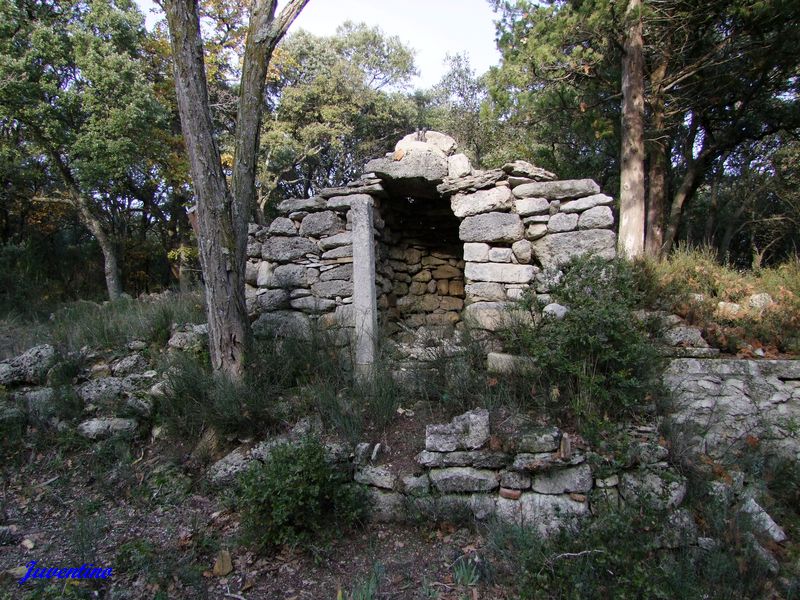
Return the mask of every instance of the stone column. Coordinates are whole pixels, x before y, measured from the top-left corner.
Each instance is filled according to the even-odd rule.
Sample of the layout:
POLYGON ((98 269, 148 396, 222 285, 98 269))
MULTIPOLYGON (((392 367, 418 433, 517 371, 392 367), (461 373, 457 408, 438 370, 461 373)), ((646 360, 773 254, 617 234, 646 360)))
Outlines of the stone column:
POLYGON ((377 329, 376 273, 375 260, 375 249, 373 229, 373 204, 371 196, 360 195, 351 202, 351 213, 353 248, 353 280, 354 286, 353 297, 355 336, 355 370, 358 378, 371 380, 376 353, 377 329))

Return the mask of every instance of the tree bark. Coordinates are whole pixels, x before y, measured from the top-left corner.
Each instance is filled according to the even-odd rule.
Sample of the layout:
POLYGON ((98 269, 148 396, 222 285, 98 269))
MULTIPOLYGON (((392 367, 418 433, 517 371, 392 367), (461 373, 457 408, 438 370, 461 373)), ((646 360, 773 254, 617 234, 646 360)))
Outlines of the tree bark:
POLYGON ((668 64, 668 55, 666 52, 650 77, 651 85, 652 137, 649 149, 649 166, 646 213, 645 248, 645 255, 655 258, 660 257, 663 243, 664 231, 664 214, 666 203, 669 160, 669 148, 666 141, 667 137, 665 130, 665 105, 662 87, 668 64))
POLYGON ((245 306, 243 262, 237 255, 239 228, 235 225, 237 214, 233 198, 229 191, 213 132, 213 126, 210 112, 197 5, 195 0, 172 0, 164 3, 169 28, 174 64, 176 90, 183 134, 190 161, 190 169, 194 191, 197 197, 200 260, 205 282, 209 341, 212 368, 234 379, 241 378, 244 368, 244 360, 250 339, 250 329, 245 306))
POLYGON ((690 163, 678 189, 673 198, 667 225, 662 252, 665 257, 671 251, 674 246, 681 220, 683 208, 686 202, 695 192, 700 183, 705 172, 705 159, 701 158, 690 163))
POLYGON ((620 254, 629 258, 639 257, 643 254, 645 233, 644 131, 644 78, 642 0, 629 0, 626 12, 628 22, 624 44, 624 53, 622 61, 622 132, 620 194, 620 218, 618 244, 618 250, 620 254))
POLYGON ((250 344, 251 334, 245 301, 245 271, 248 215, 255 202, 255 171, 267 68, 275 47, 309 0, 291 0, 279 15, 275 16, 276 0, 255 0, 252 7, 244 57, 236 130, 233 175, 229 190, 214 137, 209 102, 198 13, 197 0, 165 0, 164 5, 168 23, 175 70, 175 82, 182 129, 190 160, 190 170, 197 199, 200 258, 205 283, 212 368, 238 380, 243 375, 245 356, 250 344))

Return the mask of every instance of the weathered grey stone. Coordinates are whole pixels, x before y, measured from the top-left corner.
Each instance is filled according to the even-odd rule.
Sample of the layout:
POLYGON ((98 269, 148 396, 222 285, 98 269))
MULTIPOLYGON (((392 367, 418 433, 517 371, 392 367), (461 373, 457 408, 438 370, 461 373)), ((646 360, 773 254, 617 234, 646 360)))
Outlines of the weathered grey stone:
POLYGON ((23 383, 36 384, 43 381, 47 371, 55 360, 55 349, 50 344, 43 344, 31 348, 19 356, 0 363, 0 385, 8 386, 23 383))
POLYGON ((318 282, 311 285, 312 294, 324 298, 347 297, 353 295, 353 282, 349 281, 335 280, 330 281, 318 282))
POLYGON ((529 265, 522 265, 491 263, 483 263, 467 262, 465 266, 464 277, 471 282, 523 283, 530 283, 536 272, 535 266, 529 265))
POLYGON ((490 248, 489 244, 470 242, 463 245, 463 256, 465 261, 480 262, 487 262, 490 248))
POLYGON ((694 545, 697 541, 698 535, 698 531, 697 526, 691 513, 685 509, 681 508, 672 512, 668 515, 662 531, 655 543, 661 548, 667 548, 672 549, 683 548, 694 545))
POLYGON ((536 197, 543 197, 549 199, 579 198, 599 193, 599 187, 594 181, 587 179, 573 180, 540 182, 517 186, 513 191, 514 195, 519 198, 536 197))
POLYGON ((441 452, 448 452, 463 449, 473 450, 479 448, 489 440, 489 412, 485 409, 475 409, 456 417, 448 424, 430 425, 426 426, 426 433, 425 446, 426 450, 441 452))
POLYGON ((554 469, 544 473, 535 475, 532 485, 532 489, 536 492, 546 494, 579 493, 587 493, 592 487, 593 480, 590 468, 586 463, 578 466, 564 469, 554 469))
POLYGON ((473 301, 503 302, 507 300, 505 287, 499 283, 491 282, 476 282, 465 285, 465 294, 469 300, 473 301))
POLYGON ((717 303, 716 313, 719 318, 728 319, 734 319, 738 317, 742 310, 741 304, 721 301, 717 303))
POLYGON ((472 171, 472 166, 468 157, 463 154, 456 154, 448 158, 448 177, 453 178, 459 178, 469 176, 472 171))
POLYGON ((761 506, 751 497, 746 499, 741 508, 742 512, 750 517, 751 524, 758 533, 776 543, 780 543, 786 540, 787 536, 783 530, 761 506))
POLYGON ((507 211, 512 208, 513 198, 511 191, 508 187, 497 187, 489 189, 477 191, 471 194, 457 194, 451 198, 451 209, 455 215, 460 218, 496 211, 507 211))
POLYGON ((231 482, 237 475, 245 470, 251 461, 246 455, 244 450, 237 448, 213 464, 208 471, 208 475, 211 482, 216 485, 222 485, 231 482))
POLYGON ((141 354, 135 353, 115 361, 111 366, 111 371, 114 376, 121 377, 136 372, 144 371, 148 369, 149 365, 146 359, 141 354))
POLYGON ((554 452, 558 449, 562 435, 560 430, 556 427, 534 426, 524 426, 519 428, 518 432, 511 438, 510 443, 512 447, 516 452, 523 453, 545 453, 554 452))
POLYGON ((325 209, 326 205, 325 201, 320 197, 314 197, 306 199, 290 199, 282 201, 278 205, 278 211, 283 214, 289 214, 294 212, 303 211, 312 212, 325 209))
POLYGON ((527 473, 516 471, 505 471, 501 473, 500 484, 502 487, 516 490, 526 490, 531 488, 532 483, 531 476, 527 473))
POLYGON ((354 476, 355 481, 362 484, 369 485, 390 490, 394 488, 397 483, 397 477, 386 468, 366 465, 356 469, 354 476))
POLYGON ((269 290, 265 290, 257 296, 256 303, 257 308, 261 312, 275 311, 286 307, 289 301, 290 295, 288 290, 282 289, 271 289, 269 290))
POLYGON ((348 232, 339 233, 331 236, 320 239, 319 244, 320 248, 324 251, 343 246, 352 246, 352 233, 348 231, 348 232))
POLYGON ((559 321, 564 319, 569 311, 567 307, 557 303, 550 303, 543 308, 542 311, 543 316, 547 316, 548 317, 559 321))
POLYGON ((465 308, 463 316, 470 324, 478 328, 490 331, 496 331, 500 329, 510 321, 509 305, 507 303, 493 302, 475 302, 465 308))
POLYGON ((329 210, 321 212, 313 213, 308 215, 302 220, 299 231, 300 236, 319 237, 331 235, 344 231, 344 221, 334 212, 329 210))
POLYGON ((578 229, 600 229, 612 227, 614 223, 613 215, 610 207, 606 206, 597 206, 587 210, 580 215, 578 223, 578 229))
POLYGON ((366 380, 371 380, 377 349, 377 309, 375 271, 375 250, 373 234, 373 209, 372 202, 364 200, 353 203, 352 212, 354 261, 353 282, 352 286, 354 321, 355 331, 354 335, 355 351, 354 364, 358 376, 366 380))
POLYGON ((194 330, 188 330, 186 331, 176 331, 170 338, 167 345, 169 349, 184 351, 194 352, 202 350, 207 342, 207 334, 194 330))
POLYGON ((384 180, 403 180, 439 183, 448 175, 448 159, 442 152, 431 149, 415 148, 403 154, 399 161, 392 158, 378 158, 367 163, 366 170, 374 172, 384 180))
POLYGON ((544 268, 557 268, 566 264, 576 257, 588 254, 610 260, 616 256, 616 236, 612 230, 585 230, 578 232, 556 233, 547 235, 533 243, 533 252, 544 268))
POLYGON ((488 188, 494 187, 498 181, 506 177, 506 173, 499 169, 494 170, 474 172, 468 177, 454 178, 447 177, 436 189, 438 193, 446 197, 459 192, 466 193, 488 188))
POLYGON ((495 471, 465 467, 452 467, 441 469, 432 469, 429 474, 432 485, 441 493, 484 492, 491 491, 499 487, 498 476, 495 471))
POLYGON ((562 459, 559 453, 550 451, 552 452, 522 453, 516 455, 511 466, 512 470, 521 471, 525 471, 535 473, 552 469, 564 468, 581 464, 585 461, 585 456, 580 454, 574 454, 567 459, 562 459))
POLYGON ((402 477, 402 487, 405 494, 412 496, 425 496, 429 494, 430 490, 430 481, 427 474, 423 474, 419 476, 409 475, 402 477))
POLYGON ((322 272, 319 278, 321 281, 342 280, 350 280, 353 276, 353 264, 346 264, 326 271, 322 272))
POLYGON ((605 206, 613 204, 613 198, 603 194, 595 194, 590 196, 567 202, 561 204, 559 208, 561 212, 568 213, 578 213, 589 210, 598 206, 605 206))
POLYGON ((353 257, 353 252, 352 245, 347 245, 343 246, 340 246, 327 251, 322 254, 322 259, 325 260, 330 259, 334 259, 346 257, 353 257))
POLYGON ((278 217, 272 221, 268 229, 268 233, 271 235, 275 235, 292 236, 297 235, 297 229, 294 223, 291 219, 284 217, 278 217))
POLYGON ((315 313, 318 312, 326 312, 331 310, 336 306, 336 302, 334 300, 312 296, 306 296, 293 299, 290 302, 291 308, 302 311, 315 313))
MULTIPOLYGON (((457 143, 451 136, 435 131, 424 131, 426 132, 412 133, 402 138, 395 146, 395 150, 403 150, 412 151, 417 149, 419 144, 427 144, 423 149, 427 150, 431 147, 436 150, 447 156, 453 155, 457 149, 457 143)), ((372 170, 367 167, 367 171, 372 170)))
POLYGON ((702 331, 697 328, 684 325, 679 325, 666 330, 663 335, 665 342, 673 346, 707 348, 708 344, 702 336, 702 331))
POLYGON ((514 200, 514 211, 521 216, 525 217, 533 215, 546 214, 549 216, 549 212, 550 202, 545 198, 523 198, 514 200))
POLYGON ((516 242, 512 246, 512 250, 515 257, 520 264, 529 264, 532 258, 532 246, 529 240, 521 240, 516 242))
POLYGON ((368 495, 371 507, 370 514, 371 521, 382 523, 393 522, 400 522, 406 519, 406 507, 403 495, 397 492, 389 492, 380 490, 373 488, 368 488, 368 495))
POLYGON ((536 223, 528 226, 526 230, 526 238, 531 241, 534 241, 542 237, 547 234, 547 225, 540 223, 536 223))
POLYGON ((104 377, 89 381, 77 387, 76 392, 77 396, 86 403, 98 403, 103 401, 112 400, 121 397, 126 391, 131 391, 131 387, 127 385, 123 379, 118 377, 104 377))
POLYGON ((261 258, 261 242, 258 241, 251 238, 248 240, 246 252, 248 258, 261 258))
POLYGON ((536 370, 536 362, 532 357, 519 356, 503 353, 490 352, 487 357, 487 371, 491 373, 512 374, 521 374, 530 373, 536 370))
POLYGON ((435 452, 424 450, 417 455, 415 459, 418 464, 425 467, 442 467, 465 466, 473 466, 479 468, 502 468, 511 462, 511 458, 507 453, 486 450, 464 451, 435 452))
POLYGON ((83 436, 92 440, 105 438, 120 433, 127 433, 135 431, 137 423, 134 419, 112 418, 95 418, 81 423, 77 428, 79 433, 83 436))
POLYGON ((510 163, 507 163, 502 166, 502 170, 511 176, 524 177, 538 181, 553 180, 557 177, 552 173, 525 161, 520 160, 516 160, 510 163))
POLYGON ((550 218, 547 225, 548 232, 553 233, 572 231, 577 228, 579 218, 577 214, 573 214, 557 213, 550 218))
POLYGON ((270 337, 274 336, 283 337, 294 337, 306 339, 310 337, 311 333, 311 324, 307 316, 294 311, 282 311, 278 312, 268 313, 261 314, 252 325, 254 335, 258 337, 270 337))
POLYGON ((626 502, 634 504, 639 503, 645 503, 661 509, 677 507, 683 500, 686 494, 686 483, 685 479, 672 472, 659 473, 651 470, 640 469, 636 471, 627 472, 622 475, 619 488, 621 495, 626 502))
POLYGON ((773 299, 770 294, 766 293, 758 293, 750 296, 747 301, 749 307, 758 310, 763 310, 773 304, 773 299))
POLYGON ((329 198, 327 205, 329 209, 344 212, 348 211, 351 207, 354 201, 372 201, 372 197, 367 194, 355 194, 351 195, 337 196, 329 198))
POLYGON ((512 260, 512 250, 509 248, 491 248, 489 252, 489 261, 499 263, 510 263, 512 260))
POLYGON ((308 254, 316 254, 320 251, 315 243, 302 237, 269 237, 262 245, 262 257, 266 260, 283 263, 291 262, 308 254))
POLYGON ((796 383, 800 378, 800 361, 782 360, 700 359, 677 359, 672 361, 664 374, 664 384, 672 396, 671 411, 668 417, 670 425, 685 432, 685 440, 692 451, 720 458, 741 447, 748 435, 755 436, 772 451, 794 461, 800 454, 800 444, 787 426, 790 421, 800 419, 800 387, 796 383))
POLYGON ((461 240, 467 242, 508 242, 512 243, 522 238, 524 234, 524 227, 518 214, 492 212, 464 218, 459 227, 459 235, 461 240))
POLYGON ((450 265, 442 265, 431 271, 432 278, 437 280, 459 278, 462 276, 462 272, 454 266, 450 265))
POLYGON ((572 520, 588 514, 588 503, 576 501, 567 496, 555 495, 546 495, 534 493, 523 493, 518 501, 501 498, 497 499, 497 515, 500 520, 526 527, 534 527, 543 536, 547 536, 556 532, 565 525, 572 524, 572 520))

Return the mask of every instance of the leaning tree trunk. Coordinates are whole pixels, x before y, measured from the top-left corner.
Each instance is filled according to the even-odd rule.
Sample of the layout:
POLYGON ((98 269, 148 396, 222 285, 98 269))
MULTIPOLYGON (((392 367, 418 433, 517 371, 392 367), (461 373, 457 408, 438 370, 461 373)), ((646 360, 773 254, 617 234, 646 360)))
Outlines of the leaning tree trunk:
POLYGON ((194 191, 197 197, 200 260, 205 282, 210 356, 213 369, 222 372, 235 379, 239 379, 243 372, 245 354, 249 344, 250 332, 244 297, 244 258, 237 250, 241 245, 237 239, 240 232, 238 212, 228 188, 213 130, 208 98, 202 41, 196 2, 192 0, 172 0, 164 3, 169 28, 174 64, 176 90, 183 134, 190 161, 190 169, 194 191))
POLYGON ((618 250, 620 254, 629 258, 641 257, 644 249, 645 218, 644 139, 644 78, 642 0, 629 0, 626 15, 629 21, 625 37, 622 65, 622 135, 620 189, 620 216, 618 250))

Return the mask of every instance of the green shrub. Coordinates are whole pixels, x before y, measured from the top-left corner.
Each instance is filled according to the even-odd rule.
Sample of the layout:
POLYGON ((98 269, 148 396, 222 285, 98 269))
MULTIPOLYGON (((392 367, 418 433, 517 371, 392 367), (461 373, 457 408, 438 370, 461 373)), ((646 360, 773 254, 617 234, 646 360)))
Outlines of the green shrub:
POLYGON ((563 320, 546 317, 533 322, 519 322, 503 332, 507 345, 535 359, 537 367, 533 375, 536 389, 562 418, 573 420, 584 430, 606 419, 617 420, 629 416, 656 396, 659 390, 660 354, 649 338, 644 325, 633 318, 631 312, 641 301, 634 271, 629 263, 619 260, 609 262, 596 258, 578 260, 566 267, 564 279, 551 291, 554 300, 570 308, 563 320))
POLYGON ((239 505, 242 509, 242 524, 246 540, 262 549, 285 545, 312 549, 325 543, 333 536, 361 521, 364 516, 365 501, 360 487, 353 485, 346 473, 334 469, 327 461, 322 445, 317 440, 309 439, 298 445, 287 444, 274 448, 267 463, 253 464, 240 478, 239 505))

